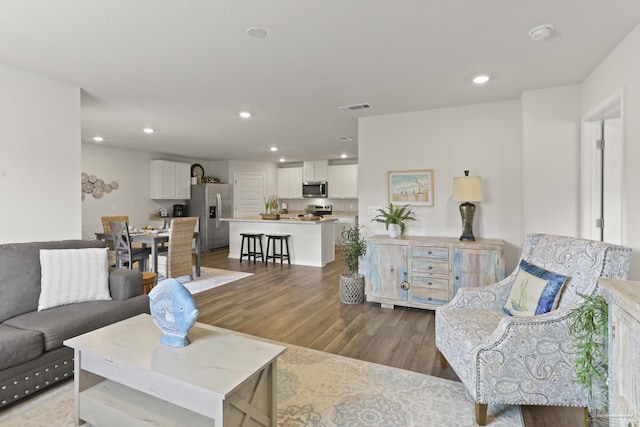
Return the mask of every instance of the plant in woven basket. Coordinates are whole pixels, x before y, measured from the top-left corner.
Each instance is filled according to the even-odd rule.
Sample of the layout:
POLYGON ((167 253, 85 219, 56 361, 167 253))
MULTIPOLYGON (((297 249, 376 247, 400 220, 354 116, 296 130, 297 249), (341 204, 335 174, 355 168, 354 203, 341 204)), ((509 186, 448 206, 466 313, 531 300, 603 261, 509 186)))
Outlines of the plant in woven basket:
POLYGON ((606 344, 608 336, 608 302, 602 295, 581 295, 583 299, 582 303, 570 311, 569 315, 572 321, 570 332, 576 342, 576 383, 583 385, 588 391, 591 397, 590 410, 606 410, 607 404, 607 387, 608 361, 606 344))
POLYGON ((355 226, 345 229, 342 233, 342 237, 345 245, 342 251, 342 257, 349 274, 353 276, 358 275, 359 263, 360 259, 366 252, 366 242, 360 230, 361 230, 362 226, 355 226))
POLYGON ((366 252, 366 242, 361 232, 362 226, 355 226, 344 230, 341 234, 345 244, 342 253, 342 257, 348 272, 341 274, 340 281, 340 295, 342 303, 355 304, 363 302, 364 298, 364 276, 358 273, 360 259, 366 252))

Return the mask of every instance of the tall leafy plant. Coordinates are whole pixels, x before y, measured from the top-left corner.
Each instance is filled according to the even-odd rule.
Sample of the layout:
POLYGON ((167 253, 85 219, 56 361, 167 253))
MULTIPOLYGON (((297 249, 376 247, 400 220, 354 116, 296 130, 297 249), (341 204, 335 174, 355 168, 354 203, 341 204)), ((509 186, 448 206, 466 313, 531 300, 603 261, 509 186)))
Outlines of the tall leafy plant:
POLYGON ((366 253, 366 242, 360 230, 361 230, 362 226, 354 226, 346 229, 341 234, 344 241, 345 245, 342 251, 342 257, 349 274, 350 274, 354 277, 358 275, 359 265, 360 258, 366 253))
POLYGON ((579 306, 571 310, 569 315, 572 321, 570 332, 576 342, 577 355, 576 362, 576 383, 583 385, 591 395, 593 409, 606 409, 607 393, 608 359, 607 351, 608 327, 608 302, 602 295, 594 295, 590 296, 582 295, 583 301, 579 306))

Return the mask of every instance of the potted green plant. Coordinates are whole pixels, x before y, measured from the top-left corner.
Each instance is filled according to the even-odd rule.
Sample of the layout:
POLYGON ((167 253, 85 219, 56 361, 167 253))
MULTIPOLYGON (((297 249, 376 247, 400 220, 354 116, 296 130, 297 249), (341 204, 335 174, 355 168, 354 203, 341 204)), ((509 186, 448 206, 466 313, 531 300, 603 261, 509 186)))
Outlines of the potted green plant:
POLYGON ((279 206, 279 201, 277 195, 269 195, 269 198, 264 199, 264 203, 265 213, 261 215, 263 219, 271 219, 269 220, 279 219, 279 212, 278 214, 279 206))
POLYGON ((312 206, 308 206, 306 207, 305 207, 304 211, 307 217, 311 217, 314 216, 315 210, 316 209, 312 206))
POLYGON ((575 382, 585 387, 590 395, 589 413, 593 417, 604 418, 599 414, 606 414, 608 405, 608 389, 607 385, 608 369, 607 341, 608 337, 608 301, 601 295, 596 294, 592 296, 582 295, 583 299, 582 303, 571 310, 569 315, 572 321, 570 332, 576 343, 576 378, 575 382))
POLYGON ((356 304, 364 302, 364 284, 365 286, 364 276, 358 272, 360 259, 366 252, 366 242, 361 232, 362 226, 353 226, 344 230, 341 235, 344 242, 344 246, 342 252, 342 258, 348 271, 347 273, 342 273, 340 280, 340 297, 342 302, 348 304, 356 304))
POLYGON ((385 224, 385 227, 389 232, 390 237, 396 238, 402 235, 405 230, 405 221, 415 220, 414 213, 407 205, 399 206, 394 206, 391 202, 386 209, 377 209, 378 213, 371 221, 385 224))

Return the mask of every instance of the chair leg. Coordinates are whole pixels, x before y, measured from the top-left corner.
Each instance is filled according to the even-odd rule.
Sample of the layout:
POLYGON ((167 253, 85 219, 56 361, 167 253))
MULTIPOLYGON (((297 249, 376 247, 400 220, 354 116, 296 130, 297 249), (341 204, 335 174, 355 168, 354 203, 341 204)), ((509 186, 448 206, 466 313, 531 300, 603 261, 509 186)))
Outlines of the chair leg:
POLYGON ((476 417, 476 422, 478 426, 486 426, 487 420, 487 416, 488 404, 475 403, 476 417))
POLYGON ((265 260, 263 249, 262 235, 261 237, 260 235, 259 239, 260 249, 260 253, 262 262, 266 261, 265 260))
POLYGON ((289 249, 288 238, 286 238, 285 241, 287 253, 287 260, 289 265, 291 264, 290 259, 290 254, 289 249))
POLYGON ((440 362, 440 367, 443 368, 447 368, 448 366, 448 362, 443 354, 439 351, 438 351, 440 362))
POLYGON ((242 263, 243 255, 244 246, 245 238, 246 237, 242 236, 241 246, 240 255, 240 263, 242 263))
MULTIPOLYGON (((585 427, 590 427, 590 423, 589 420, 590 418, 589 411, 588 407, 585 407, 584 410, 584 423, 585 427)), ((631 425, 630 423, 629 425, 631 425)))

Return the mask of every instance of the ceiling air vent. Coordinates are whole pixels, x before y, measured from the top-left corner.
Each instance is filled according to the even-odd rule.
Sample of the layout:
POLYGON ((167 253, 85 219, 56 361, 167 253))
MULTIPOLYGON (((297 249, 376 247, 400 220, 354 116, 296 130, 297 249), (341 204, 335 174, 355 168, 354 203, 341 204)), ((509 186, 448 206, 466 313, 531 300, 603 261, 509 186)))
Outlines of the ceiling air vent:
POLYGON ((357 104, 348 106, 338 107, 339 110, 344 111, 354 111, 368 109, 372 107, 368 104, 365 103, 361 104, 357 104))
POLYGON ((342 142, 349 142, 353 141, 352 138, 351 138, 347 136, 337 136, 336 139, 342 142))

